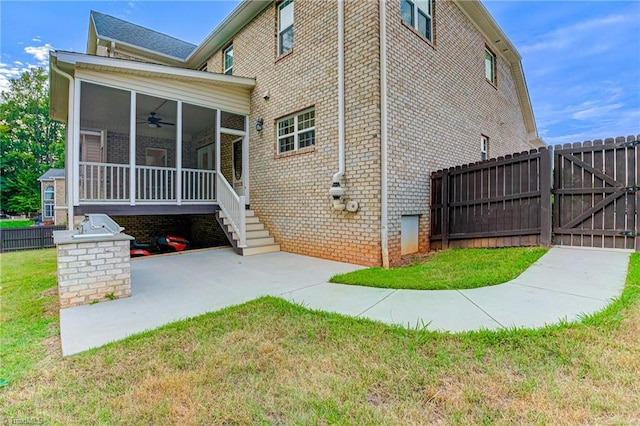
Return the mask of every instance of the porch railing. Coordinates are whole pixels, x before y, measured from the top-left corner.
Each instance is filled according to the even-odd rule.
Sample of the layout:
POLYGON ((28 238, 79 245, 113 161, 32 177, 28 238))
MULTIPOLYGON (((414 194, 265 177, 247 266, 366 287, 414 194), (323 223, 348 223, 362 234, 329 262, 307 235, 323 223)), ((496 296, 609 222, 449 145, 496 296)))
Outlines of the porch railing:
POLYGON ((129 186, 130 173, 129 172, 129 165, 88 162, 81 162, 79 174, 80 186, 80 201, 127 201, 130 199, 129 186))
POLYGON ((189 169, 182 169, 182 200, 187 202, 209 200, 216 200, 215 181, 215 171, 211 170, 189 169))
POLYGON ((176 172, 176 168, 143 166, 136 166, 136 201, 152 201, 156 202, 169 201, 176 201, 175 180, 176 172))
POLYGON ((238 196, 230 184, 221 173, 216 173, 217 187, 217 197, 220 208, 225 215, 231 226, 238 236, 238 247, 246 247, 246 228, 245 205, 245 196, 238 196))
MULTIPOLYGON (((131 173, 129 164, 98 163, 92 162, 80 162, 79 179, 79 201, 87 203, 100 202, 127 203, 131 201, 130 186, 131 173)), ((135 186, 135 202, 171 204, 177 203, 178 196, 177 185, 177 169, 164 167, 136 166, 134 170, 136 179, 135 186)), ((181 201, 189 203, 216 202, 215 177, 215 170, 182 169, 181 201)))

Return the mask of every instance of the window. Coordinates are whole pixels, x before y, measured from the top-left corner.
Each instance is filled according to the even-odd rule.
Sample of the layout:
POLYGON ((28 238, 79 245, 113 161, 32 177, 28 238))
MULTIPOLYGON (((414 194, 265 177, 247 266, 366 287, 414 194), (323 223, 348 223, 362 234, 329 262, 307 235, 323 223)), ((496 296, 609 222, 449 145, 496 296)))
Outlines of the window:
POLYGON ((485 161, 485 160, 489 159, 488 153, 489 147, 489 139, 487 136, 483 135, 481 137, 481 150, 480 148, 481 156, 481 161, 485 161))
POLYGON ((229 45, 224 51, 223 57, 224 55, 223 73, 229 75, 233 74, 233 45, 229 45))
POLYGON ((433 41, 433 21, 432 0, 401 0, 401 12, 402 18, 407 24, 416 29, 418 33, 430 41, 433 41))
POLYGON ((485 76, 488 81, 495 85, 496 83, 496 55, 487 48, 485 48, 485 76))
POLYGON ((50 218, 54 216, 54 186, 46 186, 44 193, 44 217, 50 218))
POLYGON ((167 167, 167 149, 147 148, 145 150, 145 165, 155 167, 167 167))
POLYGON ((278 5, 278 37, 279 55, 289 52, 293 47, 294 27, 293 29, 294 19, 293 0, 286 0, 278 5))
POLYGON ((48 186, 45 188, 44 195, 45 200, 50 201, 48 200, 53 201, 54 199, 54 190, 53 186, 48 186))
POLYGON ((288 152, 315 145, 315 109, 310 109, 295 115, 289 116, 281 119, 277 121, 278 141, 278 153, 288 152))

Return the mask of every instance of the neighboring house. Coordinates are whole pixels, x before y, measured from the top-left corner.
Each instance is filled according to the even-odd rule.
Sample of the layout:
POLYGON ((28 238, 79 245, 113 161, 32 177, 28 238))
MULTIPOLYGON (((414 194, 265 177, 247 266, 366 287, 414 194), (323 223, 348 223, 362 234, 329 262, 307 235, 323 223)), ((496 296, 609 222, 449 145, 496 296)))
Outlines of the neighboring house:
POLYGON ((268 1, 243 1, 198 47, 98 12, 91 12, 87 53, 51 52, 51 116, 67 123, 67 168, 70 217, 97 211, 121 218, 160 215, 214 215, 220 209, 236 249, 250 255, 250 247, 264 245, 274 250, 273 237, 284 251, 368 265, 393 265, 405 254, 429 249, 429 173, 442 168, 544 146, 538 136, 518 52, 479 1, 418 1, 398 0, 358 2, 300 0, 268 1), (256 216, 244 217, 246 204, 256 216))
POLYGON ((67 225, 67 216, 65 170, 52 168, 42 175, 38 180, 41 186, 41 204, 42 220, 45 225, 67 225))

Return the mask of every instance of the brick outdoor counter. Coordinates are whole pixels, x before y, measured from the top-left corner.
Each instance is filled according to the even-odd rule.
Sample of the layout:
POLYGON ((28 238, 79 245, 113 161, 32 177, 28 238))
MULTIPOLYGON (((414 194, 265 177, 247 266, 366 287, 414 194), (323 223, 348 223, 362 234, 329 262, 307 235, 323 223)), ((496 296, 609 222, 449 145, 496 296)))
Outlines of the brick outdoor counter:
POLYGON ((130 253, 130 241, 133 237, 121 233, 113 235, 91 235, 81 234, 77 231, 59 231, 54 233, 54 239, 57 249, 58 277, 58 285, 60 304, 60 309, 102 301, 123 298, 131 296, 130 253))

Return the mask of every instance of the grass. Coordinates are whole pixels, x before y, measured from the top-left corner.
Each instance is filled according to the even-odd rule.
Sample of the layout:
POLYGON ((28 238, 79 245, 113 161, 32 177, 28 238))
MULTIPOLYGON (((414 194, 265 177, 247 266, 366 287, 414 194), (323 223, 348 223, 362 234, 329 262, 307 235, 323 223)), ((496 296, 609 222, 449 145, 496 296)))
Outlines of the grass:
POLYGON ((0 222, 0 229, 19 228, 30 227, 33 223, 33 221, 29 219, 1 219, 0 222))
POLYGON ((587 317, 582 323, 557 325, 539 330, 484 331, 459 334, 434 333, 423 329, 411 330, 314 311, 270 297, 170 325, 69 358, 61 359, 58 346, 51 343, 58 338, 56 303, 49 295, 55 286, 53 250, 0 254, 2 266, 2 346, 11 345, 3 354, 2 378, 9 378, 10 385, 0 389, 0 417, 5 424, 26 419, 46 424, 417 424, 634 424, 640 416, 640 306, 640 254, 633 254, 624 294, 603 312, 587 317))
POLYGON ((418 258, 416 262, 409 266, 387 269, 378 267, 363 269, 333 276, 329 282, 374 287, 402 289, 437 290, 467 289, 500 284, 514 279, 547 252, 547 248, 533 247, 519 247, 513 248, 479 249, 453 249, 442 251, 432 254, 425 258, 418 258))

